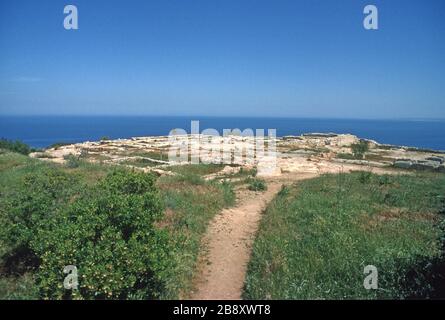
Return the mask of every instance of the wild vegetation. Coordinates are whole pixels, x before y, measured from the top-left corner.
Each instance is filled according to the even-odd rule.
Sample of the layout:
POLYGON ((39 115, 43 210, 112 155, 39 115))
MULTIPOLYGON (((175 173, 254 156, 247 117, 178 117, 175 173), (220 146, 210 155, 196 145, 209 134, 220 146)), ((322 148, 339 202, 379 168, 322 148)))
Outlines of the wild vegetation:
POLYGON ((202 176, 218 172, 224 168, 224 164, 188 164, 186 165, 179 165, 171 166, 167 167, 167 169, 173 172, 177 173, 181 175, 195 175, 202 176))
POLYGON ((40 298, 63 299, 118 299, 177 298, 187 292, 194 272, 201 239, 209 220, 224 207, 234 203, 234 192, 230 183, 206 182, 198 176, 185 178, 181 176, 157 178, 153 175, 112 166, 87 163, 77 158, 68 158, 65 165, 55 165, 10 152, 0 154, 0 298, 29 299, 40 298), (74 265, 78 268, 79 290, 66 290, 63 286, 64 275, 63 268, 67 265, 74 265))
MULTIPOLYGON (((337 158, 343 159, 356 160, 360 160, 365 159, 366 155, 366 154, 369 150, 369 143, 365 140, 361 140, 357 143, 355 143, 351 145, 351 153, 339 153, 337 154, 337 158)), ((373 160, 371 159, 366 159, 369 160, 373 160)))
MULTIPOLYGON (((100 157, 100 153, 64 156, 65 164, 60 165, 26 156, 31 150, 16 142, 6 142, 0 152, 0 299, 169 299, 189 297, 199 254, 202 250, 201 241, 210 220, 225 207, 232 206, 235 201, 234 183, 253 191, 267 190, 267 181, 256 177, 256 169, 229 171, 210 182, 205 176, 219 172, 225 166, 212 164, 187 165, 163 167, 174 174, 158 177, 136 168, 87 162, 89 156, 100 157), (79 289, 72 291, 63 288, 63 267, 75 264, 79 275, 79 289)), ((326 175, 282 188, 263 216, 249 265, 244 295, 247 299, 312 299, 445 297, 443 244, 445 236, 445 174, 423 172, 406 175, 378 175, 361 171, 348 174, 326 175), (363 286, 363 267, 374 264, 379 270, 379 290, 365 290, 363 286)), ((351 146, 353 159, 367 159, 371 154, 365 141, 351 146)), ((137 156, 163 160, 163 153, 134 151, 137 156)), ((136 167, 147 167, 151 164, 140 158, 141 162, 131 163, 136 167)))
POLYGON ((351 145, 351 149, 352 153, 355 158, 363 158, 365 154, 369 149, 369 143, 365 140, 360 140, 359 142, 351 145))
POLYGON ((263 191, 267 190, 267 185, 264 179, 262 179, 254 177, 248 177, 246 181, 247 181, 248 185, 248 189, 252 191, 263 191))
POLYGON ((7 150, 18 153, 26 155, 33 151, 32 150, 29 146, 24 143, 20 141, 14 141, 5 139, 1 138, 3 139, 0 139, 0 149, 7 150))
POLYGON ((262 220, 259 232, 254 244, 253 255, 249 265, 244 297, 248 299, 330 299, 444 297, 444 259, 443 245, 445 238, 445 175, 434 174, 410 175, 377 175, 366 172, 356 172, 349 174, 324 175, 283 189, 269 206, 262 220), (366 290, 363 285, 365 265, 375 265, 378 271, 378 290, 366 290))

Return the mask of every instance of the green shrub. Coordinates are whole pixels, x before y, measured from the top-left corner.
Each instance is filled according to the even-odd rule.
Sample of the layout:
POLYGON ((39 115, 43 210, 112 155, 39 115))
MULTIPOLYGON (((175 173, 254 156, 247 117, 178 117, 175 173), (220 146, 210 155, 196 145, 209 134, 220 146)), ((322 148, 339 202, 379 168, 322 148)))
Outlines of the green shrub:
POLYGON ((363 184, 366 184, 370 182, 372 177, 372 173, 368 171, 360 171, 358 176, 358 180, 363 184))
POLYGON ((365 154, 369 149, 369 145, 368 141, 364 140, 360 140, 359 142, 351 145, 352 155, 353 153, 354 158, 359 159, 363 159, 365 154))
POLYGON ((76 191, 73 187, 77 183, 76 179, 60 171, 48 168, 24 175, 19 190, 15 191, 10 197, 5 198, 0 202, 4 210, 3 215, 4 220, 3 224, 2 241, 12 248, 29 248, 30 242, 36 239, 36 231, 47 227, 50 219, 57 214, 58 209, 64 205, 76 191))
POLYGON ((365 140, 361 140, 357 143, 353 144, 350 145, 352 153, 339 153, 335 156, 340 159, 353 160, 359 160, 364 159, 365 154, 369 151, 369 143, 365 140))
POLYGON ((66 166, 69 168, 75 168, 79 167, 80 163, 81 162, 80 157, 78 157, 72 154, 70 154, 63 157, 66 162, 66 166))
POLYGON ((3 149, 15 152, 22 154, 27 155, 31 152, 32 152, 31 148, 26 144, 17 140, 18 141, 13 141, 5 139, 1 138, 3 139, 0 139, 0 149, 3 149))
POLYGON ((76 192, 64 192, 73 189, 67 176, 59 172, 49 171, 44 175, 27 178, 24 182, 24 187, 10 208, 14 209, 7 220, 11 221, 6 230, 6 239, 25 248, 35 256, 38 266, 35 278, 40 297, 54 299, 70 298, 77 299, 115 299, 138 298, 158 298, 163 296, 166 290, 165 284, 171 264, 170 247, 166 232, 156 227, 155 223, 163 217, 163 206, 152 175, 122 170, 114 170, 95 186, 87 188, 83 187, 75 188, 76 192), (78 268, 79 282, 78 290, 66 290, 63 286, 65 275, 62 270, 68 265, 74 265, 78 268))
POLYGON ((252 191, 263 191, 267 190, 267 186, 266 182, 262 179, 256 178, 252 178, 248 179, 248 189, 252 191))

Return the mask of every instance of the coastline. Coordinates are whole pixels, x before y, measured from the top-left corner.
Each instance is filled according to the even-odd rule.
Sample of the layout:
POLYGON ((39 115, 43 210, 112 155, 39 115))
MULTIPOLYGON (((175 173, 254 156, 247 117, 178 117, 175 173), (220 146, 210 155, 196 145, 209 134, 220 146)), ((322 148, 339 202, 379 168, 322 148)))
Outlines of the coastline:
POLYGON ((440 150, 445 150, 445 120, 437 120, 369 119, 340 119, 318 118, 274 118, 252 117, 233 117, 169 116, 165 117, 157 116, 48 116, 0 116, 0 137, 12 140, 20 140, 35 148, 46 148, 56 143, 78 143, 86 141, 96 141, 105 136, 114 139, 122 138, 127 139, 140 136, 166 136, 173 128, 181 128, 191 134, 191 121, 196 120, 200 121, 200 129, 213 128, 222 134, 223 129, 233 129, 238 128, 242 130, 249 128, 254 129, 275 129, 278 137, 293 135, 299 135, 309 132, 332 132, 355 135, 359 137, 377 141, 382 144, 413 147, 421 149, 440 150))
POLYGON ((267 146, 260 155, 256 154, 253 158, 247 157, 246 149, 257 151, 254 137, 247 137, 232 135, 222 137, 218 136, 198 135, 180 135, 173 139, 168 136, 135 137, 128 139, 104 140, 55 146, 39 152, 32 153, 31 157, 58 163, 65 163, 72 158, 98 163, 121 165, 145 171, 151 171, 160 174, 170 174, 168 168, 172 166, 191 164, 190 159, 199 159, 194 163, 216 164, 241 168, 250 168, 255 167, 266 170, 265 176, 276 176, 291 173, 338 172, 347 167, 361 167, 385 168, 395 170, 427 170, 445 172, 445 157, 443 151, 428 150, 408 147, 381 144, 373 140, 363 139, 351 134, 321 133, 308 133, 298 136, 270 137, 264 137, 264 141, 267 146), (171 151, 177 142, 183 145, 190 145, 187 149, 187 158, 171 159, 171 151), (241 151, 240 156, 234 158, 234 153, 241 151), (229 161, 224 156, 224 152, 228 153, 230 157, 229 161), (365 149, 357 151, 358 146, 365 149))

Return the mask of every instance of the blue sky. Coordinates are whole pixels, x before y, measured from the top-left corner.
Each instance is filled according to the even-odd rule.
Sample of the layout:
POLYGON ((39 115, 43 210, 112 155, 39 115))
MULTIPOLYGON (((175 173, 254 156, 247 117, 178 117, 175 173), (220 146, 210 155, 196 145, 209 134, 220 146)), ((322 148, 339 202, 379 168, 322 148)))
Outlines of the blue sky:
POLYGON ((0 5, 0 114, 66 114, 195 115, 366 118, 445 118, 445 1, 441 0, 214 0, 148 0, 142 1, 66 0, 1 0, 0 5), (379 10, 379 31, 368 31, 363 28, 363 9, 368 4, 375 4, 379 10), (79 30, 68 31, 63 28, 63 7, 68 4, 77 5, 79 12, 79 30))

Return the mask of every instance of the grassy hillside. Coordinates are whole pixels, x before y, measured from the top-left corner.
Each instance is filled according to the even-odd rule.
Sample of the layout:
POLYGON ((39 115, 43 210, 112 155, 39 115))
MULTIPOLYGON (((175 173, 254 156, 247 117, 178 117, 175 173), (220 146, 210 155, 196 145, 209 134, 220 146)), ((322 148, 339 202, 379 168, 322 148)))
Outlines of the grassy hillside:
POLYGON ((45 297, 98 298, 177 298, 189 290, 202 236, 210 219, 224 207, 234 203, 234 193, 230 184, 207 182, 194 174, 158 178, 151 187, 151 175, 104 165, 92 164, 80 161, 70 161, 65 165, 58 165, 3 150, 0 155, 0 299, 36 299, 45 297), (60 289, 64 275, 62 266, 70 264, 76 260, 80 278, 80 295, 74 296, 67 295, 60 289), (158 214, 158 208, 162 208, 162 213, 158 214))
POLYGON ((361 172, 351 174, 325 175, 282 190, 265 212, 254 246, 252 259, 249 265, 244 297, 248 299, 319 299, 440 297, 444 296, 444 273, 445 267, 443 257, 445 194, 445 175, 381 176, 361 172), (367 264, 377 266, 379 274, 379 290, 364 290, 364 268, 367 264))

